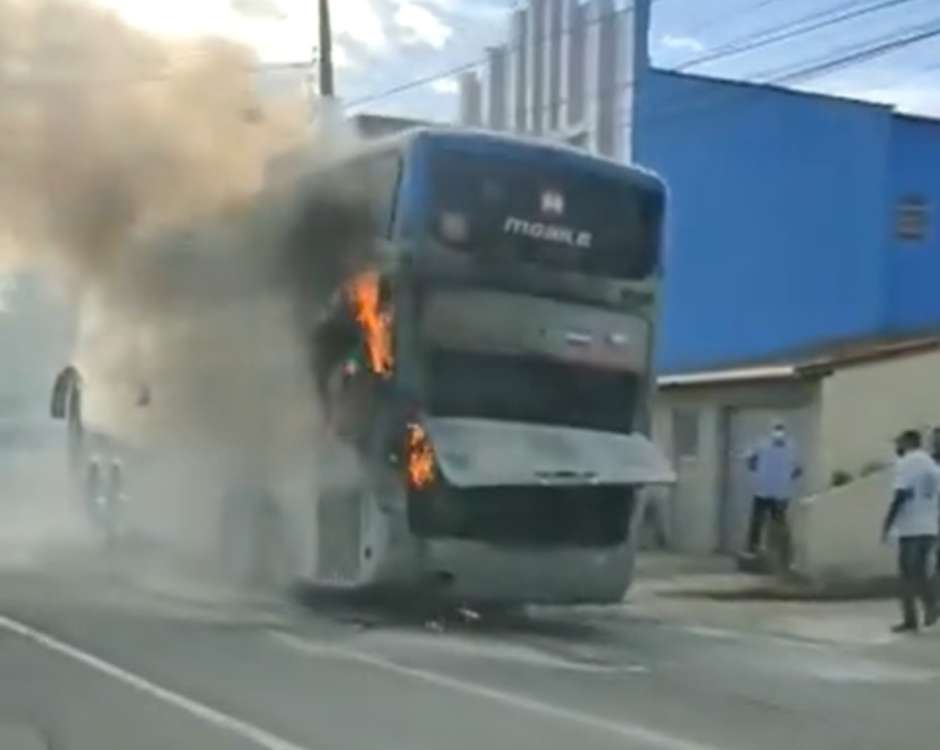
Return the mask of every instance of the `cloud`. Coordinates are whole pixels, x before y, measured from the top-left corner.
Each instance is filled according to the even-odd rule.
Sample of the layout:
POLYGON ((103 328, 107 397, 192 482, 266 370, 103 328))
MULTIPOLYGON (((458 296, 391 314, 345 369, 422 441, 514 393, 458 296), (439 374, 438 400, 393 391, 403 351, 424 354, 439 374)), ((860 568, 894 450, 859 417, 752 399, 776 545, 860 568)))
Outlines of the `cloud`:
POLYGON ((459 85, 457 79, 451 77, 437 80, 431 84, 431 88, 435 93, 443 95, 454 95, 458 93, 459 89, 459 85))
POLYGON ((433 12, 424 6, 413 2, 401 2, 394 18, 396 25, 408 35, 407 43, 422 43, 439 50, 443 49, 453 34, 453 29, 445 23, 433 12))
POLYGON ((332 49, 333 55, 333 61, 336 68, 341 69, 354 69, 359 67, 357 63, 352 57, 346 47, 335 42, 332 49))
POLYGON ((287 15, 274 0, 231 0, 230 5, 236 12, 247 16, 281 20, 287 19, 287 15))
POLYGON ((705 51, 705 45, 697 39, 691 36, 666 33, 660 39, 660 45, 664 48, 671 50, 684 51, 698 53, 705 51))
POLYGON ((368 0, 343 0, 331 4, 333 28, 336 35, 348 39, 374 53, 384 53, 389 48, 389 39, 378 7, 382 4, 368 0))
POLYGON ((424 0, 424 5, 429 5, 448 15, 458 15, 465 18, 493 20, 508 22, 509 15, 513 7, 512 0, 424 0))

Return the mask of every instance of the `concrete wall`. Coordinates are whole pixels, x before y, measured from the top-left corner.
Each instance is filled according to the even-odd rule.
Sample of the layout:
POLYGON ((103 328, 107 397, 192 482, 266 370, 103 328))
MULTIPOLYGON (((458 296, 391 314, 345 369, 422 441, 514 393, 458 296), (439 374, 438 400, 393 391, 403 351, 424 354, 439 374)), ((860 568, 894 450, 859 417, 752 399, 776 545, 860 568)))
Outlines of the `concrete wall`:
POLYGON ((840 369, 822 381, 820 460, 826 478, 836 470, 843 470, 855 475, 867 464, 876 461, 890 463, 893 459, 893 438, 903 429, 940 425, 940 351, 924 352, 840 369))
POLYGON ((666 235, 664 310, 658 364, 661 371, 679 371, 768 356, 824 340, 867 335, 883 326, 886 297, 884 250, 886 161, 892 118, 888 108, 653 70, 648 72, 636 101, 635 160, 663 175, 671 192, 666 235))
POLYGON ((858 580, 875 579, 896 575, 896 548, 880 542, 880 528, 887 508, 890 491, 890 471, 883 471, 845 486, 831 489, 825 493, 801 499, 789 510, 794 546, 794 566, 797 572, 818 583, 827 584, 858 580))
POLYGON ((844 580, 879 578, 894 575, 896 550, 879 542, 880 527, 890 499, 891 466, 894 458, 893 438, 903 429, 912 427, 921 429, 940 424, 940 351, 928 351, 839 369, 821 382, 819 463, 828 477, 835 470, 849 471, 856 479, 846 486, 831 489, 801 501, 792 511, 797 567, 800 572, 821 583, 832 583, 844 580), (882 462, 887 468, 859 479, 860 469, 874 462, 882 462))

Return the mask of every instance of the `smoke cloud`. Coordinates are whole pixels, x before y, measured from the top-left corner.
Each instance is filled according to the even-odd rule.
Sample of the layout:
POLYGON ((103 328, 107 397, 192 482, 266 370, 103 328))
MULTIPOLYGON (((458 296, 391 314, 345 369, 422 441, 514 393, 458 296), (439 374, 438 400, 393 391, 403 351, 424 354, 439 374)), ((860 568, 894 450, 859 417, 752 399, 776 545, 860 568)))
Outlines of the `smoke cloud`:
POLYGON ((324 119, 319 132, 310 132, 303 100, 260 100, 256 87, 257 63, 248 51, 220 39, 173 43, 125 26, 115 15, 83 3, 63 0, 0 0, 0 265, 39 270, 60 287, 79 313, 75 360, 86 382, 85 416, 92 430, 106 432, 146 457, 147 481, 138 487, 138 512, 199 546, 219 509, 204 500, 225 494, 226 487, 249 481, 282 488, 300 503, 309 502, 322 427, 313 382, 310 325, 319 308, 350 273, 371 261, 371 231, 363 185, 348 175, 332 175, 327 186, 310 175, 310 167, 356 147, 354 141, 337 121, 324 119))

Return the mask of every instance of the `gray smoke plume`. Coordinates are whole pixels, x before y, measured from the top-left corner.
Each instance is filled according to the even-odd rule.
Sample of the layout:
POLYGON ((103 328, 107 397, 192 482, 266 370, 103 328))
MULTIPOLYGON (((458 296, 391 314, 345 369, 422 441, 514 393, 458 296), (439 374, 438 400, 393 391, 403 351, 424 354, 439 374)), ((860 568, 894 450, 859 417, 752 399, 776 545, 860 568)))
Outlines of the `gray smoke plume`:
POLYGON ((311 371, 311 319, 346 276, 370 262, 372 233, 362 183, 335 170, 325 185, 312 170, 356 146, 342 128, 307 129, 304 101, 260 101, 256 91, 256 61, 244 50, 220 39, 173 44, 125 26, 113 15, 80 2, 0 0, 0 249, 5 267, 38 269, 57 283, 77 310, 79 323, 74 359, 86 382, 85 417, 93 431, 107 432, 146 458, 147 481, 138 484, 138 512, 198 547, 217 510, 209 500, 245 479, 277 487, 307 503, 315 482, 313 458, 321 443, 321 422, 311 371))

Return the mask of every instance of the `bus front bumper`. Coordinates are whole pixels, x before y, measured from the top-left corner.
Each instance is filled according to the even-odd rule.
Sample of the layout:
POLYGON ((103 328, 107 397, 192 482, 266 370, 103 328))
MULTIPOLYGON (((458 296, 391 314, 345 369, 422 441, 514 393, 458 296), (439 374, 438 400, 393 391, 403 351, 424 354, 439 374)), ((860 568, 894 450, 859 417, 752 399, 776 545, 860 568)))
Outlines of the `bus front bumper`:
POLYGON ((532 604, 620 603, 633 577, 633 551, 629 542, 607 547, 517 547, 453 539, 424 541, 421 567, 424 574, 433 582, 442 596, 463 601, 496 604, 532 604))

